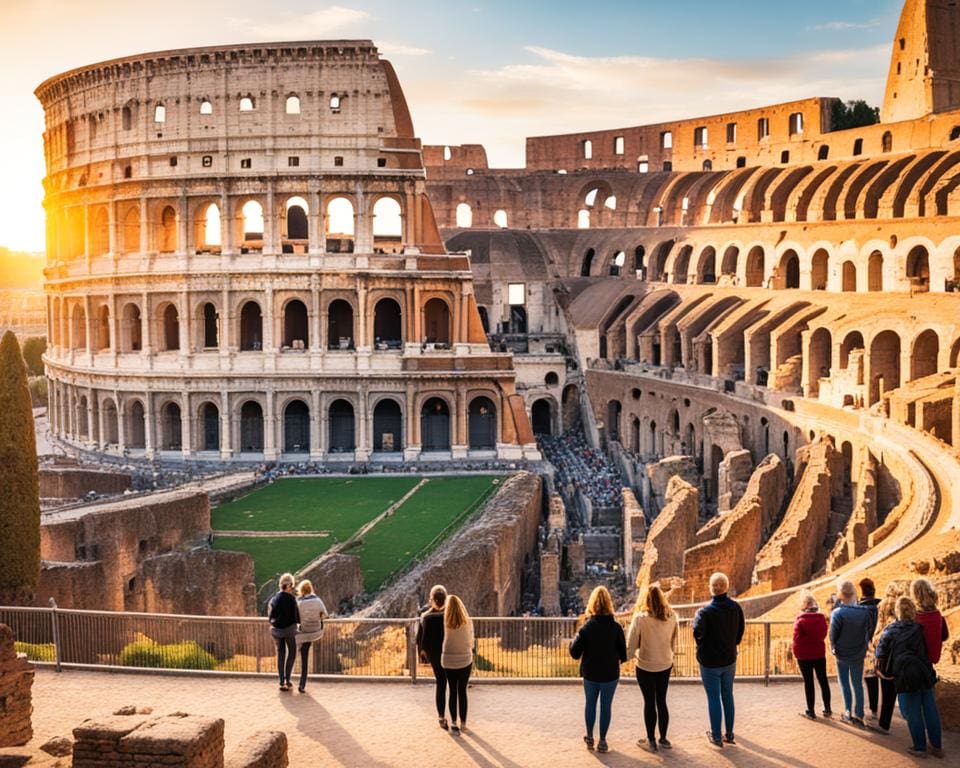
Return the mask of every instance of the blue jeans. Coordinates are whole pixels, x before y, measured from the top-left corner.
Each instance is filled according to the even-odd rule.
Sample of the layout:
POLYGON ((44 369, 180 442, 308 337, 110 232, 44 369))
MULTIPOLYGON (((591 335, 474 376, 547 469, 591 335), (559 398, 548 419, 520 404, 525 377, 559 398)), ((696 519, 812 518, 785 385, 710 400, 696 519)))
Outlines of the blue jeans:
POLYGON ((597 699, 600 699, 600 712, 599 735, 601 741, 605 739, 610 724, 612 701, 619 681, 615 680, 608 682, 595 682, 584 679, 583 684, 586 698, 585 707, 585 721, 587 735, 592 738, 596 719, 597 699))
POLYGON ((710 667, 700 666, 701 679, 707 696, 709 716, 712 735, 717 739, 721 739, 721 718, 723 718, 726 729, 725 735, 730 737, 734 736, 734 720, 735 712, 733 691, 736 663, 723 667, 710 667))
POLYGON ((864 716, 863 675, 863 659, 856 661, 842 661, 837 659, 836 663, 838 677, 844 705, 844 711, 862 720, 864 716))
POLYGON ((906 718, 915 750, 926 751, 927 736, 932 747, 941 748, 941 724, 938 710, 936 704, 933 688, 917 692, 901 693, 897 695, 901 710, 906 718))

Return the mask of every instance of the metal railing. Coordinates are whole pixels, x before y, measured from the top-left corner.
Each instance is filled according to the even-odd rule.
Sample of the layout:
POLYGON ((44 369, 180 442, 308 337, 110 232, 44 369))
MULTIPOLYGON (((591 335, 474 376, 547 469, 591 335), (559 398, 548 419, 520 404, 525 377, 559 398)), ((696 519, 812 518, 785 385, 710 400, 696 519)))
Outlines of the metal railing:
MULTIPOLYGON (((13 628, 17 651, 40 664, 62 668, 176 670, 211 673, 276 673, 276 652, 266 619, 247 617, 215 617, 60 609, 54 603, 48 608, 0 607, 0 622, 13 628)), ((577 630, 577 619, 536 617, 505 618, 475 617, 475 678, 540 680, 578 677, 578 662, 570 657, 568 647, 577 630)), ((322 639, 313 645, 309 673, 348 678, 416 680, 419 675, 430 676, 430 667, 418 662, 414 640, 417 621, 410 619, 385 619, 339 618, 326 621, 322 639)), ((800 675, 791 648, 792 622, 748 621, 736 664, 739 676, 763 679, 800 675)), ((699 678, 691 621, 681 619, 673 672, 675 678, 699 678)), ((633 662, 629 661, 621 667, 624 675, 633 675, 633 662)), ((619 618, 627 625, 629 616, 619 618)))

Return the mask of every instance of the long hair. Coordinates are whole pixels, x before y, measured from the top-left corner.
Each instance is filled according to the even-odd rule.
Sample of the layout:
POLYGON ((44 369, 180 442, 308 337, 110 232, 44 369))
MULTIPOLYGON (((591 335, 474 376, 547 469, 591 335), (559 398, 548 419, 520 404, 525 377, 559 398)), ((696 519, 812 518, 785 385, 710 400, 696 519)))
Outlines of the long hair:
POLYGON ((886 626, 896 620, 896 604, 898 599, 902 594, 902 588, 900 584, 892 581, 887 584, 884 595, 878 606, 878 617, 876 630, 874 636, 874 641, 878 640, 886 626))
POLYGON ((604 615, 613 615, 614 612, 612 598, 607 588, 601 585, 594 588, 589 598, 585 613, 588 618, 590 617, 604 615))
POLYGON ((665 621, 674 613, 662 589, 655 584, 648 587, 644 594, 638 601, 636 607, 637 612, 645 611, 649 615, 661 621, 665 621))
POLYGON ((902 596, 897 599, 896 608, 896 614, 898 619, 902 621, 915 621, 917 612, 915 603, 908 596, 902 596))
POLYGON ((469 618, 464 605, 460 598, 455 595, 447 595, 444 611, 444 624, 445 628, 454 629, 460 628, 466 624, 469 618))
POLYGON ((937 592, 930 581, 925 578, 918 578, 913 581, 910 590, 917 607, 920 612, 931 612, 937 610, 938 598, 937 592))
POLYGON ((314 593, 314 589, 311 580, 302 580, 298 586, 297 590, 300 596, 304 597, 310 595, 314 593))

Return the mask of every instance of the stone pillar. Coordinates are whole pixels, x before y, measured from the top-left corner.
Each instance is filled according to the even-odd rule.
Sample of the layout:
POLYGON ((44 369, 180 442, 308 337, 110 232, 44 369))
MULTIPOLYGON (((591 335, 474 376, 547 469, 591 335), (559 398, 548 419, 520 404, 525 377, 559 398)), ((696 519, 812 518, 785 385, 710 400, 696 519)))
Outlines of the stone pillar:
POLYGON ((141 255, 147 254, 149 250, 149 220, 147 208, 147 197, 141 196, 139 202, 140 210, 139 250, 141 255))
MULTIPOLYGON (((102 405, 98 402, 96 411, 97 417, 97 425, 96 444, 100 450, 104 449, 107 443, 104 436, 104 414, 102 405)), ((91 389, 91 401, 92 403, 92 398, 97 396, 95 392, 91 389)))
POLYGON ((315 352, 323 349, 323 345, 321 335, 321 319, 319 282, 316 274, 312 274, 310 279, 311 299, 310 330, 310 342, 309 347, 311 351, 315 352))
POLYGON ((325 197, 318 192, 316 196, 317 204, 317 235, 318 249, 320 253, 325 253, 326 249, 326 228, 325 197))
POLYGON ((265 353, 265 358, 264 360, 266 369, 272 369, 274 365, 274 360, 277 350, 274 340, 274 326, 275 322, 274 313, 274 295, 272 282, 268 281, 265 285, 264 290, 264 308, 262 316, 263 349, 265 353))
POLYGON ((310 460, 321 460, 323 454, 321 442, 321 394, 318 388, 312 388, 311 393, 310 416, 310 460))
POLYGON ((0 701, 3 705, 0 709, 0 747, 19 747, 27 744, 33 737, 31 717, 32 711, 32 687, 34 676, 34 665, 23 659, 19 659, 15 651, 13 630, 6 625, 0 624, 0 701))
POLYGON ((403 219, 402 226, 403 238, 403 244, 404 251, 408 246, 416 245, 416 235, 413 230, 415 199, 414 194, 412 189, 408 187, 405 192, 405 200, 402 213, 403 219))
POLYGON ((61 299, 60 305, 61 307, 58 330, 58 356, 62 356, 64 348, 69 348, 70 342, 67 331, 67 325, 68 305, 65 299, 61 299))
POLYGON ((272 461, 277 459, 278 454, 277 450, 276 429, 277 420, 275 412, 275 394, 272 386, 267 388, 266 393, 266 406, 264 410, 264 459, 268 461, 272 461))
POLYGON ((230 459, 232 454, 232 420, 230 412, 229 396, 227 391, 223 390, 220 393, 220 459, 225 460, 230 459))
POLYGON ((367 331, 367 287, 362 284, 358 286, 357 293, 358 298, 357 305, 357 328, 358 332, 355 344, 358 350, 363 349, 368 349, 372 347, 367 331))
POLYGON ((541 553, 540 560, 541 607, 544 616, 560 616, 560 609, 559 591, 560 571, 559 538, 552 534, 547 541, 541 553))
POLYGON ((152 352, 151 315, 148 292, 144 291, 141 298, 142 307, 141 312, 141 324, 142 356, 149 358, 152 352))
POLYGON ((372 223, 372 214, 368 202, 368 196, 359 190, 354 200, 356 206, 354 228, 354 254, 372 254, 373 246, 372 223))
POLYGON ((220 206, 221 218, 221 253, 224 255, 233 255, 234 251, 233 236, 233 220, 232 211, 230 211, 230 201, 226 191, 221 192, 220 206))
POLYGON ((112 201, 107 205, 108 217, 108 246, 111 257, 116 257, 118 240, 117 235, 116 201, 112 201))
POLYGON ((176 221, 177 231, 177 243, 176 252, 183 254, 188 254, 191 252, 189 235, 190 231, 190 215, 189 200, 184 192, 179 196, 178 213, 176 221))
POLYGON ((321 229, 322 219, 320 209, 320 196, 318 192, 314 191, 309 193, 308 232, 308 253, 312 255, 318 253, 321 249, 321 244, 322 234, 321 229))
POLYGON ((369 429, 368 407, 369 395, 366 385, 362 385, 358 394, 357 428, 355 457, 357 461, 366 461, 372 452, 371 445, 368 435, 369 429))
POLYGON ((147 391, 144 395, 145 433, 145 456, 152 459, 156 454, 156 426, 154 414, 154 405, 151 391, 147 391))
POLYGON ((193 449, 194 415, 190 400, 190 393, 185 390, 181 392, 181 420, 182 442, 182 455, 186 458, 192 457, 193 449))
POLYGON ((231 332, 233 317, 233 309, 230 303, 230 295, 227 281, 224 281, 221 295, 219 347, 221 359, 221 367, 227 367, 223 360, 228 358, 231 350, 232 336, 231 332))
POLYGON ((90 354, 92 350, 91 335, 92 330, 91 315, 91 300, 89 295, 85 295, 83 298, 84 303, 85 339, 85 351, 90 354))
POLYGON ((90 251, 90 237, 89 214, 89 206, 85 205, 83 207, 84 246, 84 254, 86 262, 88 275, 91 271, 91 265, 92 257, 90 251))
POLYGON ((422 330, 422 315, 420 291, 420 286, 415 284, 413 290, 413 305, 412 309, 414 326, 413 341, 418 344, 422 344, 424 340, 422 330))
POLYGON ((180 322, 178 327, 179 357, 182 358, 189 354, 192 350, 191 343, 192 336, 191 331, 191 321, 192 313, 189 307, 189 293, 185 290, 181 290, 178 294, 178 298, 180 322))
POLYGON ((452 415, 453 423, 453 438, 451 446, 452 454, 452 458, 461 458, 466 456, 468 450, 466 393, 463 384, 456 389, 455 406, 455 411, 452 415))
POLYGON ((272 181, 268 181, 267 186, 266 201, 264 215, 264 226, 266 231, 263 233, 264 239, 264 254, 279 254, 282 249, 280 245, 278 222, 278 213, 276 210, 276 198, 272 181))
POLYGON ((114 390, 114 399, 117 412, 117 427, 118 449, 122 455, 126 451, 126 410, 124 402, 121 399, 119 391, 114 390))

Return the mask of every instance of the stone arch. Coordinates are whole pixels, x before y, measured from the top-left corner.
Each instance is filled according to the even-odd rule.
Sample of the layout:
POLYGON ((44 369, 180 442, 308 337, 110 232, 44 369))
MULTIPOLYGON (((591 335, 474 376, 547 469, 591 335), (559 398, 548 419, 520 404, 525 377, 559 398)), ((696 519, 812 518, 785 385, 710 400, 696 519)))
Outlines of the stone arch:
POLYGON ((101 437, 105 445, 119 445, 119 421, 117 408, 113 399, 108 397, 104 399, 101 405, 101 411, 103 415, 104 433, 101 437))
POLYGON ((325 228, 327 250, 336 253, 353 253, 355 228, 355 211, 353 201, 346 196, 338 195, 329 200, 326 207, 325 228))
POLYGON ((811 286, 812 290, 826 290, 829 278, 829 264, 830 254, 826 249, 820 248, 814 252, 811 263, 811 286))
POLYGON ((856 330, 848 332, 841 343, 839 354, 839 369, 847 369, 849 365, 849 359, 851 352, 858 349, 862 350, 865 348, 863 334, 856 330))
POLYGON ((424 400, 420 413, 421 425, 421 448, 423 452, 436 451, 449 451, 451 447, 451 409, 445 398, 434 396, 424 400))
POLYGON ((123 218, 122 227, 122 239, 121 252, 124 254, 132 254, 140 251, 140 227, 141 225, 139 207, 133 204, 127 211, 123 218))
POLYGON ((957 368, 960 364, 960 337, 954 341, 954 342, 951 348, 949 364, 951 368, 957 368))
POLYGON ((331 301, 327 308, 327 339, 328 349, 335 350, 346 350, 353 349, 355 344, 354 329, 354 309, 350 302, 342 298, 336 298, 331 301))
POLYGON ((918 335, 914 341, 912 346, 910 362, 911 368, 910 381, 937 373, 939 354, 939 337, 933 329, 927 329, 918 335))
POLYGON ((177 213, 173 206, 165 205, 160 213, 158 225, 158 251, 161 253, 171 253, 176 252, 178 248, 177 225, 177 213))
POLYGON ((159 347, 160 351, 178 351, 180 348, 180 322, 179 311, 176 305, 170 301, 161 305, 159 309, 160 331, 158 338, 159 347))
POLYGON ((92 340, 91 351, 98 351, 112 348, 110 313, 110 309, 106 304, 102 304, 99 308, 97 312, 96 324, 94 328, 94 337, 92 340))
POLYGON ((619 400, 614 399, 607 402, 606 419, 606 433, 609 441, 620 441, 621 437, 621 429, 622 405, 619 400))
POLYGON ((673 265, 672 276, 672 282, 678 284, 686 284, 688 279, 690 257, 694 248, 690 245, 684 245, 681 249, 676 258, 673 265))
POLYGON ((747 257, 745 272, 745 285, 748 287, 762 287, 765 275, 765 252, 762 245, 755 245, 750 250, 747 257))
POLYGON ((581 263, 580 274, 581 277, 589 277, 591 274, 593 261, 595 256, 595 249, 589 248, 586 252, 581 263))
POLYGON ((297 453, 308 453, 310 449, 311 438, 310 433, 310 407, 303 399, 295 398, 286 403, 283 410, 283 452, 292 454, 297 453))
POLYGON ((899 336, 895 331, 887 330, 876 335, 871 342, 869 356, 870 379, 869 384, 869 406, 880 400, 884 394, 900 386, 901 367, 900 369, 901 341, 899 336))
POLYGON ((717 276, 716 261, 717 254, 716 249, 712 246, 706 246, 702 250, 698 259, 696 271, 696 280, 698 284, 715 284, 717 276))
POLYGON ((240 431, 239 452, 244 453, 262 453, 264 449, 264 423, 262 406, 255 400, 247 400, 241 404, 239 411, 240 415, 240 431))
POLYGON ((98 256, 106 254, 110 248, 109 215, 105 206, 98 206, 94 211, 91 222, 90 253, 91 256, 98 256))
POLYGON ((737 264, 739 259, 740 249, 737 245, 730 245, 725 249, 721 264, 721 275, 736 277, 737 273, 737 264))
POLYGON ((160 407, 160 450, 182 450, 183 442, 182 415, 180 405, 172 401, 168 401, 160 407))
POLYGON ((820 379, 830 378, 832 366, 832 335, 828 329, 821 327, 813 332, 810 339, 808 358, 809 362, 807 386, 804 393, 806 397, 817 398, 819 394, 820 379))
POLYGON ((403 231, 403 213, 401 203, 396 197, 389 195, 384 195, 377 198, 373 206, 373 228, 374 245, 383 246, 390 243, 400 245, 403 231))
MULTIPOLYGON (((634 257, 633 266, 634 274, 641 274, 646 270, 645 255, 645 247, 641 244, 634 249, 634 257)), ((958 281, 960 281, 960 276, 957 277, 958 281)))
POLYGON ((456 228, 472 228, 472 208, 467 202, 459 202, 456 208, 455 217, 456 228))
POLYGON ((142 350, 142 319, 139 305, 134 302, 129 302, 124 305, 121 316, 121 339, 120 352, 138 352, 142 350))
POLYGON ((845 260, 842 265, 842 281, 841 290, 844 292, 856 292, 857 288, 857 271, 855 263, 851 260, 845 260))
POLYGON ((879 292, 883 290, 883 256, 882 252, 878 250, 874 250, 870 255, 868 259, 868 291, 873 292, 879 292))
POLYGON ((620 276, 626 261, 626 255, 624 251, 620 250, 615 252, 611 258, 608 271, 610 276, 616 277, 620 276))
POLYGON ((393 349, 402 347, 403 340, 402 319, 402 312, 399 302, 389 297, 385 297, 378 300, 374 308, 374 326, 375 348, 388 348, 393 349))
POLYGON ((263 250, 266 224, 263 205, 258 199, 248 199, 244 201, 238 201, 237 206, 239 211, 238 222, 239 226, 238 233, 241 252, 258 252, 263 250))
MULTIPOLYGON (((309 241, 309 204, 301 197, 295 196, 287 199, 284 205, 285 210, 284 223, 284 240, 293 241, 299 241, 301 248, 309 241)), ((297 244, 292 243, 282 243, 283 251, 287 253, 294 253, 297 244)))
POLYGON ((240 313, 240 351, 260 351, 263 347, 263 320, 260 305, 255 301, 249 300, 243 303, 240 313))
POLYGON ((431 343, 450 344, 452 339, 451 311, 448 304, 443 298, 435 297, 425 302, 423 309, 423 322, 424 342, 431 343))
POLYGON ((373 411, 373 450, 379 452, 399 452, 403 450, 403 416, 401 404, 393 397, 383 397, 377 401, 373 411))
POLYGON ((220 410, 217 404, 207 400, 198 407, 198 424, 199 428, 198 441, 198 449, 202 451, 219 451, 221 446, 220 431, 220 410))
POLYGON ((197 308, 196 317, 197 321, 198 345, 201 349, 214 349, 219 347, 220 327, 220 316, 216 304, 210 301, 201 303, 197 308))
POLYGON ((307 308, 305 303, 299 299, 294 298, 286 302, 282 308, 283 318, 283 347, 302 349, 309 347, 309 317, 307 308))
POLYGON ((921 291, 929 290, 930 282, 930 273, 929 250, 923 245, 916 245, 908 253, 905 265, 905 276, 911 283, 914 290, 921 291))
POLYGON ((496 448, 497 436, 497 410, 495 405, 489 397, 483 396, 477 396, 470 401, 468 409, 468 424, 469 446, 472 449, 490 450, 496 448))
POLYGON ((651 282, 662 282, 666 280, 665 270, 668 256, 675 243, 674 239, 662 242, 657 245, 651 257, 647 278, 651 282))
POLYGON ((355 451, 356 445, 355 411, 353 403, 344 398, 336 398, 329 404, 327 413, 328 419, 328 453, 349 453, 355 451))
POLYGON ((553 434, 553 414, 551 401, 547 398, 539 398, 532 403, 531 408, 531 423, 534 434, 549 436, 553 434))
POLYGON ((219 251, 222 244, 222 231, 221 212, 219 206, 213 202, 207 202, 197 207, 194 220, 194 241, 198 252, 212 252, 219 251))
POLYGON ((800 289, 800 262, 799 257, 796 251, 792 249, 788 249, 782 254, 777 271, 777 277, 774 287, 780 289, 800 289))
POLYGON ((145 410, 143 404, 140 400, 132 400, 127 405, 126 412, 125 435, 125 442, 130 448, 137 449, 144 449, 146 444, 146 427, 145 410))

